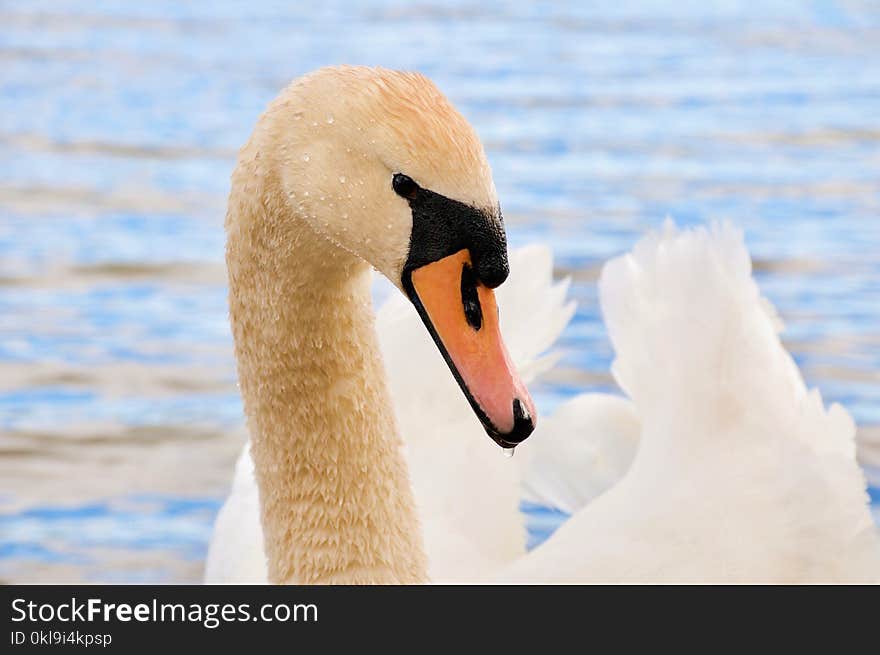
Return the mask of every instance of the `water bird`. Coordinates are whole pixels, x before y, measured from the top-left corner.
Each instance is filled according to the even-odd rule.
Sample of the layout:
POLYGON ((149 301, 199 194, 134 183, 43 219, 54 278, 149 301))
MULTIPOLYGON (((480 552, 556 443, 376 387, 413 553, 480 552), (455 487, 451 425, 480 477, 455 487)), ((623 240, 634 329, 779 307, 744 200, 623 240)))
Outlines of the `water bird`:
POLYGON ((421 75, 359 66, 319 69, 289 85, 261 116, 232 176, 227 223, 231 323, 250 438, 236 467, 232 491, 217 520, 206 564, 206 582, 338 583, 515 582, 783 582, 879 580, 880 550, 867 506, 864 478, 855 460, 854 424, 842 406, 825 407, 817 392, 809 391, 779 339, 780 321, 751 278, 749 257, 740 232, 728 225, 681 231, 669 224, 605 266, 600 281, 601 306, 615 354, 613 375, 626 395, 580 394, 540 420, 525 385, 554 366, 548 351, 572 316, 564 282, 553 282, 551 252, 535 245, 509 254, 498 200, 486 156, 474 130, 432 83, 421 75), (574 514, 547 542, 527 553, 519 501, 523 487, 535 499, 574 514), (399 289, 374 316, 370 296, 371 266, 399 289), (518 448, 514 460, 499 456, 498 448, 518 448))

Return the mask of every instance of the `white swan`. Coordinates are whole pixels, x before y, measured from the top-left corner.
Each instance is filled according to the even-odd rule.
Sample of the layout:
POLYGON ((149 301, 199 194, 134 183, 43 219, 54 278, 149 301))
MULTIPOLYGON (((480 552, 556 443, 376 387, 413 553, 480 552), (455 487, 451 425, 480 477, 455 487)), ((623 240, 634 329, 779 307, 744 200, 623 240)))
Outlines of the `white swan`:
MULTIPOLYGON (((425 78, 373 69, 325 69, 291 85, 261 118, 234 174, 228 219, 231 316, 256 470, 245 448, 230 496, 218 518, 206 568, 207 582, 404 582, 493 579, 508 581, 780 581, 878 579, 877 544, 866 503, 863 478, 854 460, 853 423, 839 406, 826 412, 817 396, 809 394, 775 333, 773 317, 750 277, 748 256, 738 234, 727 228, 678 233, 671 227, 605 267, 601 285, 602 305, 617 354, 614 375, 634 402, 603 395, 578 396, 541 424, 536 439, 523 443, 514 462, 499 457, 497 446, 474 434, 480 429, 413 311, 401 297, 390 300, 378 315, 378 332, 397 409, 412 485, 398 451, 370 315, 363 257, 414 298, 402 274, 421 241, 454 230, 451 198, 489 210, 497 205, 485 157, 469 127, 425 78), (542 546, 526 555, 522 520, 517 510, 520 476, 516 464, 525 466, 528 493, 576 515, 542 546)), ((513 256, 511 278, 498 292, 512 358, 530 378, 549 364, 536 356, 549 347, 570 317, 562 286, 552 287, 550 254, 536 248, 513 256)), ((480 414, 485 401, 505 430, 481 413, 491 435, 503 444, 523 419, 482 393, 485 383, 464 359, 481 355, 465 348, 449 356, 480 414)), ((493 270, 479 271, 479 256, 504 242, 490 220, 455 243, 477 253, 473 267, 493 285, 493 270)), ((490 362, 505 394, 528 400, 510 365, 490 362)), ((467 322, 465 280, 452 294, 438 296, 467 322)), ((460 325, 430 325, 436 307, 428 323, 449 353, 460 325)), ((478 283, 478 307, 492 307, 488 289, 478 283)), ((448 243, 432 261, 449 261, 448 243)), ((431 256, 416 262, 431 271, 431 256)))

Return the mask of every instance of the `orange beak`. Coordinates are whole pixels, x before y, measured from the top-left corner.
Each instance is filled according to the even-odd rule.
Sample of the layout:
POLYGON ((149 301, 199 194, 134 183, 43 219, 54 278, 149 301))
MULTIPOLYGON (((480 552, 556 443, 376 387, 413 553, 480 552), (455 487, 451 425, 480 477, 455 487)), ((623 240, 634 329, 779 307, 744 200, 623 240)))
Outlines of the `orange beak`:
POLYGON ((503 447, 510 448, 527 438, 535 428, 536 416, 533 401, 515 369, 502 339, 499 327, 499 318, 494 291, 481 283, 473 270, 469 251, 464 249, 439 260, 412 270, 407 291, 455 377, 490 437, 503 447))

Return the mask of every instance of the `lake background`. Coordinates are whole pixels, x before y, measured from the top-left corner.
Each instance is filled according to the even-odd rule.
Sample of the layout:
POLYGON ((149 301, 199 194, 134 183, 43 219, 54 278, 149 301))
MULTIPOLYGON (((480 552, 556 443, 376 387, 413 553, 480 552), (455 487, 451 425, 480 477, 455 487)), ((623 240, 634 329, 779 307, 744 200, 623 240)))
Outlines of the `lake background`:
MULTIPOLYGON (((549 3, 457 2, 158 2, 31 0, 0 3, 0 581, 198 582, 211 525, 229 484, 232 463, 245 437, 227 318, 222 226, 228 182, 237 152, 263 108, 291 78, 328 63, 364 63, 419 70, 432 77, 475 126, 486 144, 513 245, 542 240, 555 248, 559 275, 571 275, 578 311, 562 340, 563 364, 535 394, 546 409, 579 390, 611 390, 611 353, 596 305, 595 279, 603 261, 630 248, 641 234, 669 216, 686 225, 726 217, 744 227, 760 284, 788 324, 784 337, 810 384, 851 410, 860 426, 860 455, 880 501, 880 2, 596 2, 549 3)), ((534 540, 548 529, 534 513, 534 540)))

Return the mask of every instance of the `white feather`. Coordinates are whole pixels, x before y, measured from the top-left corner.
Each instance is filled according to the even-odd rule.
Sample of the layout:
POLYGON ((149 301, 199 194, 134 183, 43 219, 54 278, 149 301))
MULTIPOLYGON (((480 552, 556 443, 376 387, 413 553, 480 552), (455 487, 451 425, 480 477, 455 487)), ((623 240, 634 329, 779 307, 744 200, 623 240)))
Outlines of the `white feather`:
POLYGON ((576 514, 546 542, 517 563, 503 579, 532 582, 766 582, 873 581, 880 579, 880 547, 868 508, 864 477, 855 460, 855 425, 839 404, 825 409, 818 391, 807 391, 797 367, 778 339, 779 320, 751 277, 750 262, 740 231, 725 223, 681 232, 669 221, 662 230, 641 240, 631 253, 607 263, 600 280, 601 305, 616 356, 612 372, 634 403, 642 425, 641 442, 632 466, 620 482, 576 514))

